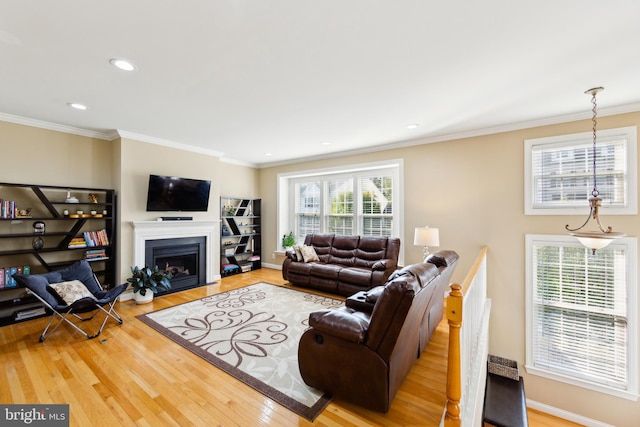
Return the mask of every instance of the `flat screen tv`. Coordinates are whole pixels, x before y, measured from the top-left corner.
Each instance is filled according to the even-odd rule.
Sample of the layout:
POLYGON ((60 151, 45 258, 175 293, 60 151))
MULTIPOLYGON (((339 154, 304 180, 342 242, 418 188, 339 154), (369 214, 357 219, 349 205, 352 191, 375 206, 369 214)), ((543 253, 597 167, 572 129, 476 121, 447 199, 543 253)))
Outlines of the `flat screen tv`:
POLYGON ((179 211, 190 212, 207 211, 208 207, 210 188, 210 181, 177 177, 154 175, 150 175, 149 180, 147 203, 147 211, 179 211))

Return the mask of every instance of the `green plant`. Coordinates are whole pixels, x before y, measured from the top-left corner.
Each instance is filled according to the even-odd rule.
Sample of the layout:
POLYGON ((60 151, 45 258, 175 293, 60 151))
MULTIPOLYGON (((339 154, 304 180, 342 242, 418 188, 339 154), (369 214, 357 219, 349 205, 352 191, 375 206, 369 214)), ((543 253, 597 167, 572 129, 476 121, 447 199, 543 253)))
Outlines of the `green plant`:
POLYGON ((283 248, 291 247, 295 245, 296 241, 295 236, 293 232, 289 232, 288 234, 283 235, 282 240, 282 244, 283 248))
POLYGON ((170 272, 161 270, 155 265, 152 269, 148 266, 141 268, 136 266, 131 268, 131 277, 127 279, 127 282, 131 284, 134 293, 140 292, 140 295, 145 296, 147 288, 155 294, 159 291, 170 289, 171 287, 170 279, 173 277, 170 272))

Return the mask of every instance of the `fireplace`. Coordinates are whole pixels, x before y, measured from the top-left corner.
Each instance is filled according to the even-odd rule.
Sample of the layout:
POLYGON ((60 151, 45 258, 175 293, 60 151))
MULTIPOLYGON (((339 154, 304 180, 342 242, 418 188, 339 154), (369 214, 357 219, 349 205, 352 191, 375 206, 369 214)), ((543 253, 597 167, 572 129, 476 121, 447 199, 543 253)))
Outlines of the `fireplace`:
POLYGON ((174 267, 177 273, 175 278, 171 280, 172 287, 169 293, 185 289, 212 283, 221 276, 214 271, 215 265, 208 260, 219 258, 219 220, 194 220, 192 221, 133 221, 131 224, 133 228, 133 265, 141 267, 145 265, 153 266, 157 264, 161 268, 165 268, 168 262, 170 267, 174 267), (148 258, 148 252, 157 258, 148 258), (148 245, 153 249, 148 251, 148 245))
POLYGON ((193 237, 146 240, 145 245, 145 265, 153 266, 157 266, 161 269, 169 271, 172 275, 171 282, 171 289, 158 293, 159 295, 191 288, 206 284, 206 240, 204 236, 193 237))

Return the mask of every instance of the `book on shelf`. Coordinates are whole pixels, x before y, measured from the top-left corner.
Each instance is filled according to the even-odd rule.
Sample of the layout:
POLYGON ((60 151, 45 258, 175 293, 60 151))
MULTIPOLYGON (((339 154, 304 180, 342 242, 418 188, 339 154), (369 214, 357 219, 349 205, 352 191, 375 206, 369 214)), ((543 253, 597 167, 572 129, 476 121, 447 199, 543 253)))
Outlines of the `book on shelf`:
POLYGON ((44 307, 37 307, 30 309, 21 311, 16 314, 16 320, 21 320, 38 316, 45 315, 46 311, 44 307))
POLYGON ((12 276, 17 273, 18 274, 30 274, 30 266, 26 265, 25 266, 13 267, 0 267, 0 288, 8 288, 17 287, 17 282, 12 276))
POLYGON ((109 245, 109 241, 107 233, 105 229, 94 231, 87 231, 83 233, 84 239, 87 247, 105 246, 109 245))
POLYGON ((85 253, 85 258, 89 261, 94 261, 108 259, 106 252, 104 249, 99 249, 97 250, 87 250, 85 253))
POLYGON ((75 237, 73 238, 72 238, 68 245, 68 248, 72 249, 73 248, 83 248, 88 246, 84 237, 75 237))
POLYGON ((0 218, 4 218, 7 219, 12 218, 16 218, 17 212, 16 202, 13 200, 0 199, 0 218))

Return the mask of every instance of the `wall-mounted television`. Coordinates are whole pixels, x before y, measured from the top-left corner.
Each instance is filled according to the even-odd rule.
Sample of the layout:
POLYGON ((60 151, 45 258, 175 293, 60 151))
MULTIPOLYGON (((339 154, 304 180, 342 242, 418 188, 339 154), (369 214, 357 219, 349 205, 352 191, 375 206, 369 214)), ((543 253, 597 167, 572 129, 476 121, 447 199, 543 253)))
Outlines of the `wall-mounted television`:
POLYGON ((208 207, 210 190, 210 181, 206 180, 192 179, 178 177, 154 175, 150 175, 149 180, 147 203, 146 211, 181 211, 190 212, 207 211, 208 207))

